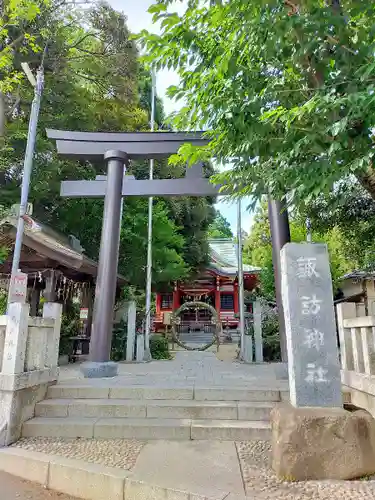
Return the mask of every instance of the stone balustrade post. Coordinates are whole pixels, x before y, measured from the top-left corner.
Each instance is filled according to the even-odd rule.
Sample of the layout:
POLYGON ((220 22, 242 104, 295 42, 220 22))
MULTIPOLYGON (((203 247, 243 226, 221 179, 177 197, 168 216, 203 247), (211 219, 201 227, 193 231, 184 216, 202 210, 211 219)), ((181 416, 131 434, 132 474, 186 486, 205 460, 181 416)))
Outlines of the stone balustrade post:
POLYGON ((126 361, 134 361, 134 350, 136 339, 136 305, 135 301, 131 301, 128 303, 127 320, 127 336, 126 357, 126 361))
POLYGON ((263 350, 262 327, 262 305, 260 301, 256 300, 254 304, 253 316, 254 326, 254 331, 255 353, 255 360, 258 364, 263 362, 263 350))
POLYGON ((60 337, 62 314, 62 304, 57 303, 53 302, 46 302, 43 307, 43 318, 49 318, 54 320, 54 327, 48 337, 47 341, 45 363, 46 367, 52 368, 58 366, 59 349, 60 337))
POLYGON ((25 361, 28 330, 29 304, 13 302, 8 305, 7 322, 5 335, 5 339, 3 355, 2 372, 4 374, 18 374, 24 372, 25 361))
POLYGON ((356 317, 356 303, 341 303, 336 305, 337 324, 339 335, 340 348, 341 368, 344 370, 354 370, 353 353, 352 342, 352 338, 350 330, 344 328, 344 320, 347 319, 356 317))
POLYGON ((142 362, 144 361, 145 347, 145 338, 144 334, 137 334, 137 338, 136 355, 136 361, 138 362, 142 362))

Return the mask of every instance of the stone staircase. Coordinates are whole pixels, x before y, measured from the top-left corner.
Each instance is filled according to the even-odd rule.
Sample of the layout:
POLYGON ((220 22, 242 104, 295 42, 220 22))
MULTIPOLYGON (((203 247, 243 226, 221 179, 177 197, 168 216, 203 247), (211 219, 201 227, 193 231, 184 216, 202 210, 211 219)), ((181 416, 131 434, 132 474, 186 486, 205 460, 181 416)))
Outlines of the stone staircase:
POLYGON ((207 332, 200 330, 201 331, 181 332, 179 335, 179 340, 183 343, 189 346, 196 347, 207 345, 213 341, 214 337, 212 332, 207 332))
POLYGON ((185 385, 171 386, 118 385, 114 382, 102 380, 85 384, 81 379, 52 386, 48 389, 47 399, 37 404, 34 418, 23 424, 22 437, 87 438, 110 439, 137 439, 141 440, 162 439, 193 440, 229 440, 233 441, 266 440, 270 439, 270 412, 274 404, 283 398, 284 393, 271 388, 219 386, 201 387, 185 385))

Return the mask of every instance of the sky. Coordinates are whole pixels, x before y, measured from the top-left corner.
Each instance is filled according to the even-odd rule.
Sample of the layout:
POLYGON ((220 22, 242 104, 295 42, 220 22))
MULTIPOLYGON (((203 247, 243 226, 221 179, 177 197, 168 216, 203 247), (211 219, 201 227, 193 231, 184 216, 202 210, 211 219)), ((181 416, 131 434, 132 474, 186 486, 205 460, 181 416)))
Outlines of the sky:
MULTIPOLYGON (((128 27, 133 33, 137 33, 143 29, 158 33, 159 29, 158 26, 152 23, 152 17, 147 11, 150 5, 154 4, 153 0, 108 0, 112 7, 125 13, 128 19, 128 27)), ((172 71, 164 70, 157 73, 157 94, 163 101, 166 114, 178 109, 178 105, 166 96, 166 90, 171 85, 178 85, 179 79, 177 74, 172 71)), ((228 201, 227 197, 220 197, 216 206, 231 224, 232 230, 235 234, 237 230, 237 209, 236 204, 228 201)), ((248 233, 254 216, 246 210, 246 199, 242 204, 242 228, 248 233)), ((184 5, 179 2, 176 6, 176 10, 182 10, 184 5)))

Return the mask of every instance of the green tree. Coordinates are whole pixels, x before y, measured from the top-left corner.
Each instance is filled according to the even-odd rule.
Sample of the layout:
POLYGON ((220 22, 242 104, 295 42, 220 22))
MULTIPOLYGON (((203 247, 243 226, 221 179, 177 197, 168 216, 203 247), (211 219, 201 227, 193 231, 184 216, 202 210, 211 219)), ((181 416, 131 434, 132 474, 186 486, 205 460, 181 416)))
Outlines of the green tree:
MULTIPOLYGON (((274 274, 272 260, 272 249, 268 215, 267 202, 263 201, 256 212, 250 234, 244 245, 244 261, 249 264, 261 267, 260 288, 261 294, 268 299, 273 300, 275 297, 274 280, 274 274)), ((347 272, 353 270, 354 264, 347 251, 346 239, 339 227, 335 226, 322 232, 313 231, 313 242, 319 242, 326 243, 328 247, 330 258, 330 264, 334 288, 337 289, 339 285, 341 277, 347 272)), ((292 214, 290 222, 291 236, 292 241, 297 242, 301 242, 306 241, 306 230, 300 219, 297 215, 292 214)))
POLYGON ((213 221, 209 227, 208 234, 209 238, 233 238, 233 233, 230 224, 226 218, 222 215, 220 211, 216 210, 215 213, 215 217, 213 221))
POLYGON ((170 95, 185 102, 173 121, 175 127, 181 130, 210 128, 212 141, 209 147, 200 151, 185 146, 181 151, 182 156, 195 160, 212 154, 224 162, 235 159, 233 170, 219 175, 218 180, 242 187, 243 193, 259 198, 268 191, 278 198, 289 192, 289 202, 296 203, 330 191, 337 180, 354 174, 365 189, 375 198, 375 178, 373 166, 374 144, 375 88, 374 36, 375 12, 372 3, 359 0, 332 0, 324 2, 313 0, 270 1, 216 0, 202 3, 198 0, 189 0, 187 9, 181 16, 170 11, 171 0, 158 0, 150 9, 156 21, 161 21, 161 36, 142 31, 140 38, 150 55, 145 58, 160 67, 174 68, 179 73, 180 85, 169 89, 170 95))
MULTIPOLYGON (((73 234, 79 238, 88 256, 98 259, 103 209, 103 201, 90 199, 64 199, 60 197, 60 181, 67 179, 93 179, 99 173, 104 173, 104 165, 87 162, 74 162, 57 157, 53 144, 45 139, 44 128, 111 131, 126 130, 149 130, 149 112, 145 89, 150 83, 150 76, 139 63, 135 43, 131 39, 124 15, 117 12, 104 2, 96 2, 89 8, 83 10, 68 1, 53 0, 49 8, 42 9, 31 25, 37 46, 43 48, 48 40, 48 51, 45 57, 45 89, 43 95, 30 191, 35 217, 66 234, 73 234)), ((206 230, 212 219, 212 199, 195 200, 190 198, 165 200, 154 199, 153 275, 155 287, 182 278, 203 264, 207 258, 206 230)), ((9 117, 0 158, 0 197, 5 208, 19 202, 20 187, 29 116, 33 90, 28 83, 22 80, 8 94, 6 104, 9 117)), ((128 280, 130 284, 143 289, 145 280, 147 217, 147 200, 130 198, 125 200, 121 234, 119 270, 128 280)), ((27 50, 14 52, 12 63, 15 67, 24 59, 34 71, 39 65, 42 57, 42 51, 27 50)), ((157 161, 155 165, 155 177, 167 177, 183 175, 183 169, 169 167, 167 161, 157 161)), ((133 162, 128 171, 140 178, 148 178, 148 162, 133 162)), ((159 101, 159 118, 163 121, 163 110, 159 101)))
POLYGON ((325 196, 321 195, 310 202, 300 207, 299 211, 301 219, 310 217, 313 230, 322 233, 338 227, 343 237, 341 243, 344 253, 353 264, 353 268, 373 271, 375 264, 375 250, 374 245, 375 223, 375 202, 369 194, 356 182, 351 179, 346 182, 340 182, 331 193, 325 196))
POLYGON ((19 86, 24 77, 20 67, 15 64, 16 54, 24 54, 28 52, 37 53, 40 49, 32 29, 33 23, 40 14, 42 8, 47 9, 50 4, 49 0, 9 0, 1 2, 0 8, 0 142, 2 146, 4 136, 6 129, 6 124, 18 102, 18 95, 13 96, 12 92, 19 86))

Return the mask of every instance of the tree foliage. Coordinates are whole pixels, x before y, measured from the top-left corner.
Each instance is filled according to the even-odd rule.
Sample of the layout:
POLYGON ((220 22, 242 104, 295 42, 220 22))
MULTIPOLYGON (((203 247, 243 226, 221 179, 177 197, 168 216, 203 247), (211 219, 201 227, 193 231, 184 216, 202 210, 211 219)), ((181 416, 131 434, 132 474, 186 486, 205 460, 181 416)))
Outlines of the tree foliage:
MULTIPOLYGON (((260 291, 263 296, 270 300, 274 300, 275 296, 271 238, 268 217, 268 210, 266 201, 263 201, 257 209, 249 236, 244 245, 244 261, 249 264, 261 267, 260 287, 260 291)), ((330 264, 334 288, 337 290, 340 283, 340 278, 346 273, 354 269, 356 263, 352 259, 352 255, 348 250, 349 246, 345 236, 339 227, 335 226, 320 231, 314 230, 312 234, 313 241, 327 244, 330 257, 330 264)), ((301 219, 300 214, 291 214, 290 222, 291 238, 293 242, 301 242, 306 241, 306 229, 301 219)))
POLYGON ((375 201, 355 180, 350 179, 345 182, 340 182, 330 194, 325 196, 320 195, 309 203, 303 205, 299 210, 299 217, 302 221, 306 216, 310 218, 313 230, 322 233, 338 228, 342 236, 341 244, 347 257, 353 264, 354 269, 374 271, 375 261, 374 236, 375 232, 375 201))
POLYGON ((233 238, 233 233, 230 224, 226 218, 222 215, 220 211, 216 210, 214 219, 211 225, 209 226, 208 235, 211 238, 233 238))
POLYGON ((330 191, 338 180, 354 174, 371 196, 375 198, 375 177, 373 167, 374 146, 375 86, 374 38, 375 10, 373 3, 360 0, 294 0, 248 1, 240 0, 203 2, 190 0, 183 16, 173 12, 171 0, 158 0, 150 9, 156 20, 161 22, 162 32, 158 35, 142 32, 139 37, 146 47, 150 60, 159 67, 174 68, 179 73, 180 85, 169 89, 170 96, 184 100, 184 105, 174 118, 173 124, 182 130, 209 128, 212 140, 208 148, 199 151, 188 147, 182 148, 181 155, 193 159, 213 155, 223 162, 233 161, 233 170, 219 175, 218 180, 243 187, 242 192, 259 198, 268 191, 278 198, 289 192, 289 201, 297 203, 330 191))
MULTIPOLYGON (((61 181, 68 179, 93 179, 98 174, 105 173, 105 165, 89 162, 74 162, 57 157, 54 144, 46 139, 44 129, 51 128, 90 131, 137 131, 149 129, 150 75, 139 61, 137 48, 127 27, 125 15, 116 11, 103 1, 92 2, 82 8, 69 0, 50 0, 49 4, 40 2, 38 14, 27 21, 27 29, 33 33, 35 47, 15 48, 8 70, 19 70, 21 61, 27 61, 34 72, 44 56, 45 83, 38 127, 38 133, 29 198, 33 203, 35 217, 66 234, 73 234, 79 238, 89 258, 98 258, 104 201, 93 199, 62 199, 59 194, 61 181), (43 49, 47 44, 48 50, 44 53, 43 49)), ((212 199, 204 198, 196 202, 190 198, 163 200, 155 197, 153 224, 153 272, 154 286, 163 286, 173 280, 185 277, 207 260, 206 243, 207 229, 213 218, 212 199)), ((0 189, 1 203, 6 208, 19 201, 23 162, 33 90, 26 79, 17 80, 5 95, 3 115, 6 124, 0 149, 0 189)), ((146 276, 145 270, 147 246, 147 200, 128 197, 124 202, 119 263, 119 272, 127 278, 130 284, 140 288, 144 287, 146 276)), ((182 170, 177 168, 172 172, 166 160, 155 162, 155 177, 183 176, 182 170)), ((148 162, 133 162, 128 170, 139 178, 148 178, 148 162)), ((157 104, 157 124, 163 125, 164 116, 160 99, 157 104)), ((19 24, 14 27, 19 33, 26 28, 19 24)))

